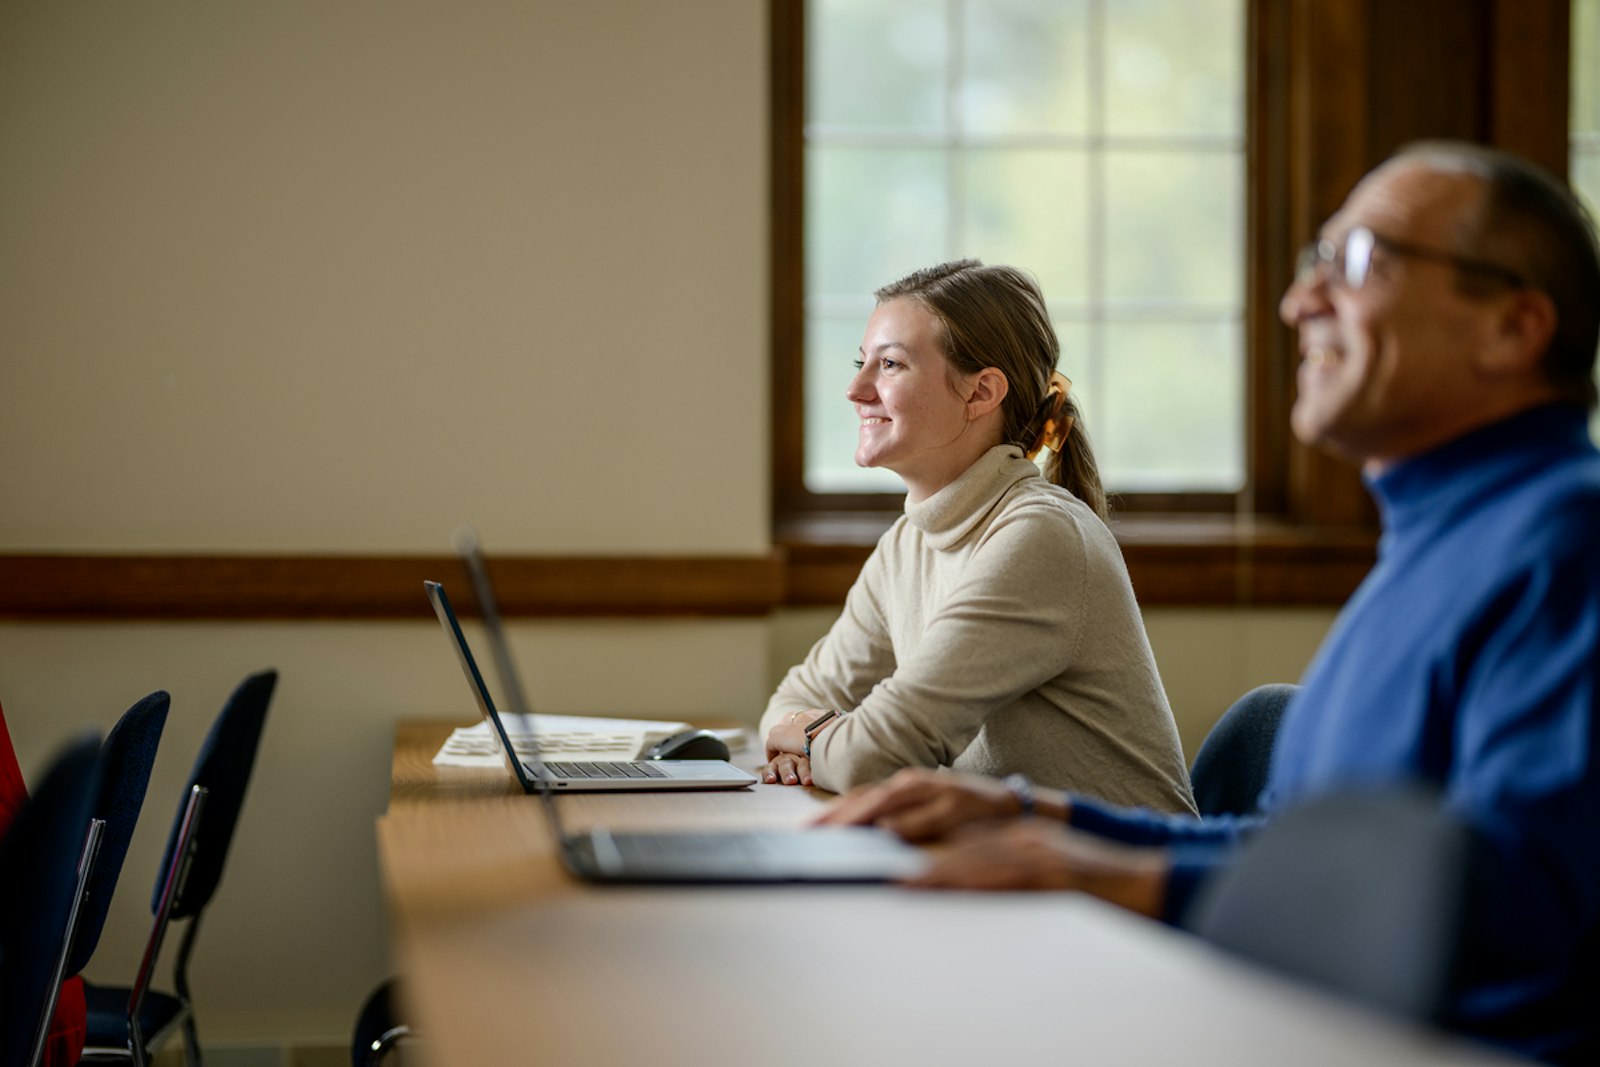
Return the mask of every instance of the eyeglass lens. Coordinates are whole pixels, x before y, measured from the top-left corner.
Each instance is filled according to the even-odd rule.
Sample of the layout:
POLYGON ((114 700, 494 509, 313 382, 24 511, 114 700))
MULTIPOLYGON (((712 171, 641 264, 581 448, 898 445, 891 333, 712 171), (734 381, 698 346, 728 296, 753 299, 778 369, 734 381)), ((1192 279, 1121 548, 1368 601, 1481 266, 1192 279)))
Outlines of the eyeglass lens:
POLYGON ((1365 227, 1354 227, 1345 235, 1342 246, 1328 239, 1319 240, 1308 244, 1301 249, 1296 265, 1296 279, 1303 284, 1311 284, 1318 270, 1324 265, 1331 267, 1333 277, 1344 286, 1351 289, 1359 289, 1364 283, 1370 270, 1373 250, 1376 245, 1375 235, 1365 227))
POLYGON ((1359 289, 1364 283, 1370 270, 1372 254, 1376 241, 1374 233, 1365 227, 1354 227, 1346 234, 1343 255, 1343 280, 1350 289, 1359 289))

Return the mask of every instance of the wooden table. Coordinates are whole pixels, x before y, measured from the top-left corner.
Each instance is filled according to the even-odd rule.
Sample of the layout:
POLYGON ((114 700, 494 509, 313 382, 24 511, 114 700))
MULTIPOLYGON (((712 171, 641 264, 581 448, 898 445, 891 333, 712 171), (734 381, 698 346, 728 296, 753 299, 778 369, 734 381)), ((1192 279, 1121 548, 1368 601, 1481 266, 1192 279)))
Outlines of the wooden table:
MULTIPOLYGON (((535 799, 522 794, 508 774, 431 766, 450 724, 404 723, 397 730, 392 798, 378 832, 398 969, 408 981, 414 1020, 426 1034, 427 1061, 439 1067, 487 1064, 956 1064, 1026 1062, 1089 1064, 1446 1064, 1508 1062, 1472 1047, 1397 1026, 1234 962, 1192 938, 1079 895, 919 893, 892 888, 589 888, 565 876, 535 799)), ((574 829, 600 818, 617 827, 793 825, 827 797, 796 787, 758 786, 734 793, 565 796, 560 802, 574 829)))

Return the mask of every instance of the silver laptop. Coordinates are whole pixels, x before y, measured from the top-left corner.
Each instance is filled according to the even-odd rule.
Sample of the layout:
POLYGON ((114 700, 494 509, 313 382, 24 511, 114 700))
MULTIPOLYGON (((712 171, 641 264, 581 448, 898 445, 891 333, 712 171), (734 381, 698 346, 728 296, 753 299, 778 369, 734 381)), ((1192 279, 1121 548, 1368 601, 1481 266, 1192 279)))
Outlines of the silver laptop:
MULTIPOLYGON (((539 787, 576 792, 681 790, 686 789, 727 789, 748 787, 756 782, 755 776, 724 761, 710 760, 555 761, 541 759, 535 754, 524 760, 517 757, 504 724, 490 694, 443 587, 437 582, 424 582, 427 595, 453 647, 474 696, 505 757, 523 789, 533 794, 539 787)), ((537 753, 537 734, 532 737, 537 753)), ((521 705, 520 691, 515 700, 521 705)))
MULTIPOLYGON (((538 795, 568 871, 591 882, 653 884, 874 883, 908 878, 927 867, 927 855, 885 830, 863 827, 844 827, 701 832, 616 832, 599 825, 584 833, 567 833, 562 822, 551 778, 531 774, 513 757, 510 762, 524 788, 538 795)), ((514 712, 526 715, 527 705, 498 613, 496 600, 475 535, 465 530, 457 534, 456 546, 468 571, 482 612, 503 690, 514 712)), ((447 626, 471 677, 477 672, 458 625, 447 626)), ((504 752, 510 753, 510 742, 484 693, 483 702, 504 752)), ((453 619, 441 588, 434 604, 442 619, 453 619)), ((484 691, 479 677, 474 689, 484 691)))

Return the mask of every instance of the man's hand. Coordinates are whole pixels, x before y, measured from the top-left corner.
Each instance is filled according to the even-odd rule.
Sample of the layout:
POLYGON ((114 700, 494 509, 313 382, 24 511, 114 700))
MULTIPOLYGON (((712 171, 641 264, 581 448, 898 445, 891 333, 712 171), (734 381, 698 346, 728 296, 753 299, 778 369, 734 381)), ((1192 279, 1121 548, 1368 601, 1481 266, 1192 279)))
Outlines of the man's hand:
POLYGON ((815 825, 881 825, 909 841, 934 840, 960 827, 975 822, 1016 816, 1021 812, 1018 798, 1002 783, 993 779, 912 768, 901 770, 882 783, 853 790, 815 819, 815 825))
POLYGON ((1121 845, 1042 819, 1027 819, 999 826, 974 827, 962 833, 951 847, 938 853, 931 868, 907 884, 918 887, 981 890, 1076 890, 1086 892, 1148 917, 1159 918, 1164 903, 1170 859, 1165 850, 1121 845))

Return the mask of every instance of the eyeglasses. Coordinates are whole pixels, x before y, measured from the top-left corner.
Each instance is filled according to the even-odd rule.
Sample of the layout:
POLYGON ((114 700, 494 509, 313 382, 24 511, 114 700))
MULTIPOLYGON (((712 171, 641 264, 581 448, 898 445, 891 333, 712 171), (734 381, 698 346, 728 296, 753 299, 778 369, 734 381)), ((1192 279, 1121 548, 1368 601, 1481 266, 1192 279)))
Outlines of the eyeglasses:
POLYGON ((1359 226, 1348 230, 1341 244, 1325 239, 1309 243, 1302 248, 1297 258, 1295 278, 1298 284, 1310 285, 1324 265, 1331 268, 1329 276, 1334 283, 1351 290, 1359 290, 1370 276, 1374 248, 1381 248, 1389 254, 1449 264, 1460 270, 1497 279, 1515 288, 1525 287, 1528 283, 1524 276, 1505 267, 1446 251, 1428 248, 1380 236, 1366 227, 1359 226))

